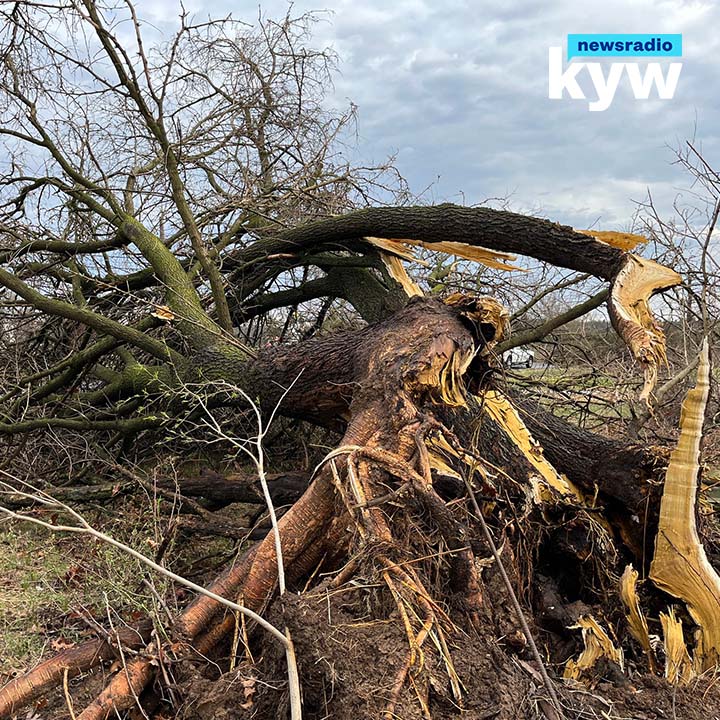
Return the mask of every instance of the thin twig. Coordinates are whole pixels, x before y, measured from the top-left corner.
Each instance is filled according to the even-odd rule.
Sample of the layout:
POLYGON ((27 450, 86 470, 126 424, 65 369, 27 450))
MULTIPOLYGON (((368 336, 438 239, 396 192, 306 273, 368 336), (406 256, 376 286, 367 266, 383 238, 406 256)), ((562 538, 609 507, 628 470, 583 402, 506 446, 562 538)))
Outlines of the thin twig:
MULTIPOLYGON (((286 591, 285 573, 283 560, 281 535, 275 510, 267 481, 263 442, 282 402, 298 380, 299 374, 282 394, 265 424, 260 408, 242 388, 228 385, 227 388, 240 395, 250 406, 256 417, 258 431, 256 437, 243 440, 225 432, 200 393, 195 395, 204 413, 207 424, 218 438, 228 442, 251 459, 256 469, 271 522, 275 545, 277 564, 279 595, 283 596, 286 591), (255 450, 249 449, 248 445, 255 450)), ((302 720, 301 693, 293 642, 289 629, 286 625, 283 636, 288 672, 288 684, 291 712, 291 720, 302 720)))
POLYGON ((68 679, 69 673, 69 668, 65 667, 63 675, 63 689, 67 708, 70 714, 71 720, 77 720, 74 710, 72 698, 69 691, 68 679))

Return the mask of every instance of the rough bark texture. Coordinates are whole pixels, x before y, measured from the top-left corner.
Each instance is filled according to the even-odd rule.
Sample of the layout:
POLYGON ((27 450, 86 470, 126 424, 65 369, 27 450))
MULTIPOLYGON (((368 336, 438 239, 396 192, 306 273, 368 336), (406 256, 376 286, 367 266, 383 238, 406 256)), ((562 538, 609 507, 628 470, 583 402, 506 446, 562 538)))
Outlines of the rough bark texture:
MULTIPOLYGON (((489 208, 471 208, 448 204, 427 207, 375 207, 305 225, 285 231, 258 247, 255 252, 291 253, 322 244, 358 240, 365 236, 374 236, 399 239, 410 238, 426 241, 454 241, 483 246, 490 249, 532 256, 558 266, 589 273, 611 280, 619 270, 626 255, 622 249, 594 241, 586 235, 565 226, 546 220, 489 208)), ((249 253, 243 257, 243 262, 250 262, 253 256, 249 253)))
MULTIPOLYGON (((462 509, 468 500, 460 476, 432 477, 427 440, 433 433, 451 432, 450 439, 502 472, 478 482, 477 492, 490 503, 488 513, 497 515, 495 531, 516 586, 530 582, 548 626, 560 638, 573 614, 560 600, 565 596, 600 603, 605 589, 593 563, 587 563, 598 531, 584 508, 562 502, 542 509, 525 491, 533 471, 528 461, 467 393, 470 387, 481 395, 492 374, 483 352, 486 344, 503 339, 488 328, 475 304, 455 297, 449 305, 434 299, 416 298, 392 318, 365 329, 262 353, 250 368, 242 367, 243 379, 254 378, 255 388, 286 387, 296 380, 281 409, 285 413, 344 430, 336 465, 326 461, 302 496, 280 520, 284 562, 290 587, 349 561, 332 583, 338 588, 356 573, 365 573, 370 587, 380 584, 403 618, 411 653, 398 666, 388 696, 373 699, 370 717, 402 711, 430 701, 429 684, 438 682, 435 668, 446 664, 452 692, 435 689, 443 703, 461 702, 450 651, 435 651, 456 628, 486 628, 493 622, 504 637, 518 632, 494 568, 482 580, 476 562, 489 554, 470 514, 462 509), (557 579, 546 580, 521 564, 535 556, 546 572, 558 558, 563 569, 557 579), (523 544, 513 547, 511 532, 522 533, 532 553, 522 561, 523 544), (421 646, 429 664, 412 669, 421 646), (442 595, 442 606, 434 601, 429 584, 442 595), (453 620, 449 620, 443 607, 452 608, 453 620)), ((648 449, 626 446, 577 430, 518 397, 525 422, 556 468, 598 501, 595 508, 616 532, 619 552, 645 560, 641 528, 651 525, 656 507, 653 485, 664 462, 648 449)), ((212 586, 214 591, 260 612, 272 600, 278 581, 274 536, 271 532, 212 586)), ((220 645, 235 621, 214 601, 201 596, 184 611, 174 627, 177 639, 168 652, 179 655, 188 641, 208 653, 220 645)), ((110 712, 129 708, 154 676, 151 660, 156 650, 152 645, 121 672, 80 716, 84 720, 104 720, 110 712)), ((221 377, 241 367, 225 356, 200 356, 204 369, 221 377)), ((17 707, 17 693, 0 690, 0 702, 17 707)), ((339 708, 352 688, 337 687, 339 708)), ((201 490, 205 479, 195 479, 195 491, 201 490)))

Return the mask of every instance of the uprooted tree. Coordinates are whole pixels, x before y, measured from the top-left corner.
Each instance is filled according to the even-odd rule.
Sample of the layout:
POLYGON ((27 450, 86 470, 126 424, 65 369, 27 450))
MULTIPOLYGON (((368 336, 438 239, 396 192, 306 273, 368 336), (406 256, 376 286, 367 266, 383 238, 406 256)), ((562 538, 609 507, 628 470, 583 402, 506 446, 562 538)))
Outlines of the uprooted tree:
MULTIPOLYGON (((133 446, 150 450, 155 439, 225 431, 252 400, 264 419, 276 413, 330 430, 335 446, 310 474, 283 472, 268 480, 263 465, 255 465, 275 502, 290 507, 250 545, 209 589, 244 608, 268 617, 294 641, 306 717, 519 717, 520 706, 554 717, 571 716, 578 701, 545 665, 560 666, 570 681, 621 675, 627 653, 638 667, 679 684, 718 666, 720 585, 694 527, 699 448, 709 377, 707 347, 700 358, 697 387, 686 399, 681 437, 675 453, 591 434, 553 416, 530 396, 504 390, 495 349, 508 346, 509 312, 494 298, 478 292, 427 298, 403 265, 415 251, 439 251, 505 272, 519 254, 603 281, 610 319, 644 373, 643 401, 650 399, 665 355, 664 333, 650 311, 650 296, 681 283, 676 272, 631 252, 637 237, 614 233, 584 233, 544 220, 486 208, 401 206, 374 206, 374 192, 387 193, 391 168, 350 168, 338 155, 336 138, 349 118, 326 113, 321 102, 330 56, 304 47, 307 20, 261 21, 258 31, 226 21, 192 25, 183 16, 177 36, 155 49, 146 49, 133 6, 112 11, 88 0, 66 3, 59 15, 50 4, 15 3, 3 8, 2 127, 9 159, 2 180, 1 257, 6 361, 0 424, 7 446, 2 507, 14 516, 33 499, 53 503, 36 486, 58 497, 102 497, 85 470, 92 453, 121 465, 133 446), (36 448, 77 456, 76 438, 84 438, 80 473, 59 485, 47 468, 37 478, 36 448), (321 333, 340 298, 367 322, 321 333), (312 319, 285 342, 288 325, 303 303, 312 319), (664 630, 662 653, 652 636, 664 630), (279 582, 291 591, 277 598, 279 582)), ((142 706, 148 714, 206 717, 217 711, 209 696, 183 696, 182 674, 232 669, 232 678, 283 675, 283 643, 206 595, 197 596, 166 629, 145 620, 69 648, 0 689, 0 717, 11 717, 23 706, 94 667, 114 663, 105 688, 76 717, 90 720, 142 706)), ((285 694, 258 691, 253 703, 229 679, 222 695, 237 717, 282 714, 285 694)), ((179 490, 195 497, 248 499, 247 477, 191 480, 179 490)), ((595 300, 566 315, 568 321, 600 303, 595 300)))

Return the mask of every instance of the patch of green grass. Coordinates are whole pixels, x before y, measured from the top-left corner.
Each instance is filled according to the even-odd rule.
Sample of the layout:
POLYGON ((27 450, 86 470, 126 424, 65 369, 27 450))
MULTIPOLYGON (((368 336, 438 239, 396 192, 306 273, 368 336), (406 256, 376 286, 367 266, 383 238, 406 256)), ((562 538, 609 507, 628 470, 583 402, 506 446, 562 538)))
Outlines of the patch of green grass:
MULTIPOLYGON (((102 625, 108 626, 108 614, 115 623, 120 615, 128 619, 157 611, 157 599, 142 582, 147 570, 131 556, 101 541, 85 536, 52 532, 27 523, 3 522, 0 528, 0 673, 8 674, 36 663, 42 655, 56 649, 59 643, 83 639, 90 631, 90 625, 82 619, 89 616, 102 625)), ((112 514, 92 512, 87 517, 91 524, 152 558, 158 545, 158 529, 154 520, 156 516, 144 500, 136 505, 127 505, 112 514)), ((156 575, 151 578, 157 592, 162 598, 166 593, 168 584, 165 578, 156 575)))
POLYGON ((69 599, 58 580, 68 572, 69 562, 59 547, 48 538, 48 533, 32 528, 22 528, 5 523, 0 526, 0 614, 0 672, 10 672, 20 664, 32 663, 40 657, 47 642, 47 637, 39 619, 49 613, 57 615, 68 611, 69 599))
MULTIPOLYGON (((0 525, 0 686, 12 672, 23 671, 65 645, 94 635, 86 617, 105 627, 151 614, 167 624, 168 614, 159 608, 157 597, 142 580, 149 580, 172 614, 178 610, 176 596, 166 578, 149 570, 125 552, 85 535, 52 532, 29 523, 2 521, 0 525)), ((107 507, 77 507, 92 526, 154 560, 167 529, 170 506, 167 500, 153 499, 141 492, 135 497, 124 496, 107 507)), ((205 558, 217 558, 219 562, 232 551, 233 542, 225 538, 201 538, 167 546, 162 563, 181 574, 191 573, 193 579, 201 583, 219 572, 205 558)), ((54 522, 64 522, 63 516, 53 517, 49 514, 42 519, 54 522)))

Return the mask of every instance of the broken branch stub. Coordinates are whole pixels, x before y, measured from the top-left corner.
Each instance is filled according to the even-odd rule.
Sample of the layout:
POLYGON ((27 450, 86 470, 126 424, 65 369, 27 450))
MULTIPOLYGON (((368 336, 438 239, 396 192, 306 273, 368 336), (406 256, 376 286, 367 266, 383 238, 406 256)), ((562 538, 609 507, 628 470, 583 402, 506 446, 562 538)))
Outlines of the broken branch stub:
MULTIPOLYGON (((643 369, 645 382, 639 398, 647 402, 656 383, 659 366, 666 361, 665 338, 663 331, 650 310, 649 301, 653 295, 681 283, 683 279, 674 270, 628 252, 646 239, 641 236, 619 232, 582 230, 578 232, 596 240, 598 246, 607 245, 624 251, 619 264, 620 269, 610 275, 611 291, 608 301, 609 312, 612 324, 643 369)), ((391 276, 401 285, 408 297, 422 295, 422 291, 406 272, 401 260, 418 261, 410 248, 421 247, 450 254, 483 264, 491 268, 507 270, 525 270, 512 264, 517 257, 508 253, 456 241, 438 241, 430 242, 408 238, 400 239, 366 236, 365 241, 377 248, 391 276)), ((593 270, 598 277, 609 277, 597 271, 593 270)), ((539 253, 529 253, 533 256, 540 257, 539 253)))
POLYGON ((654 555, 650 570, 650 578, 660 588, 685 602, 692 618, 697 625, 694 664, 697 673, 720 665, 720 577, 709 562, 698 535, 695 516, 703 422, 709 391, 709 351, 706 339, 701 350, 696 386, 688 391, 681 410, 680 435, 677 446, 671 455, 666 475, 654 555))
POLYGON ((613 281, 608 302, 610 317, 614 327, 643 369, 645 380, 640 399, 647 401, 656 383, 659 365, 666 362, 666 351, 665 336, 660 326, 653 316, 649 306, 649 299, 656 293, 682 283, 682 278, 678 273, 664 266, 633 254, 628 254, 626 262, 613 281))

